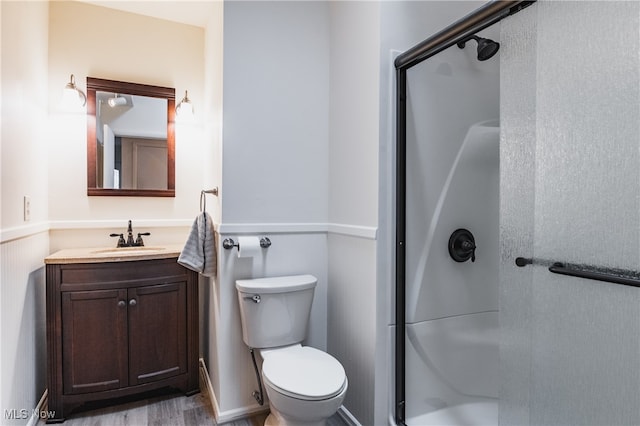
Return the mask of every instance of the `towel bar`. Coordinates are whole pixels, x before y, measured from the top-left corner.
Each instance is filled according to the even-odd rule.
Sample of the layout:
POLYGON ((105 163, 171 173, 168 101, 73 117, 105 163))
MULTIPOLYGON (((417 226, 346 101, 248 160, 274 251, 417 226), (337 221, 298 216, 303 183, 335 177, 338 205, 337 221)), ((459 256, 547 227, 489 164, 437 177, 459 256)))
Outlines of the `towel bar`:
POLYGON ((609 268, 599 268, 591 266, 566 264, 561 262, 554 262, 529 258, 519 257, 515 259, 515 264, 520 267, 528 265, 540 264, 548 267, 549 272, 564 275, 594 280, 634 287, 640 287, 640 275, 638 272, 609 268))
POLYGON ((202 212, 206 211, 206 198, 205 194, 212 194, 216 196, 218 196, 218 189, 216 186, 215 188, 207 190, 201 190, 200 199, 200 211, 202 212))

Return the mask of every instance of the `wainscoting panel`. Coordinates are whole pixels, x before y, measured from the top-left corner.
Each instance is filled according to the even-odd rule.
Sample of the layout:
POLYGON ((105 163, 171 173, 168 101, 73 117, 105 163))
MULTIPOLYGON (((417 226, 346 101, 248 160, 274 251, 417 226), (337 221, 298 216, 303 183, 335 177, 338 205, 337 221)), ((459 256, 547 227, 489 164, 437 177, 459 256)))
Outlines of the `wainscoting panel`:
POLYGON ((0 405, 2 412, 1 424, 25 424, 30 417, 46 387, 46 338, 45 315, 45 284, 44 259, 49 253, 49 237, 46 231, 0 243, 0 405))

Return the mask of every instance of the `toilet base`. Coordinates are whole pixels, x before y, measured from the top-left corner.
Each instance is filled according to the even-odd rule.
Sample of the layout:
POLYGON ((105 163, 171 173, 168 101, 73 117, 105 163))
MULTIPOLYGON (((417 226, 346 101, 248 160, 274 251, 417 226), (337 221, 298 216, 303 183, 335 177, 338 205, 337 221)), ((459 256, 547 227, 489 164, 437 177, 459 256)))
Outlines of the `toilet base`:
POLYGON ((265 421, 264 426, 326 426, 326 420, 308 422, 304 422, 291 419, 286 419, 279 413, 270 406, 271 411, 265 421))
POLYGON ((265 426, 325 426, 328 418, 335 414, 340 407, 345 397, 348 387, 348 382, 345 376, 345 382, 340 393, 328 399, 322 400, 311 400, 297 399, 281 393, 275 390, 269 381, 265 380, 265 388, 269 401, 270 414, 265 422, 265 426))

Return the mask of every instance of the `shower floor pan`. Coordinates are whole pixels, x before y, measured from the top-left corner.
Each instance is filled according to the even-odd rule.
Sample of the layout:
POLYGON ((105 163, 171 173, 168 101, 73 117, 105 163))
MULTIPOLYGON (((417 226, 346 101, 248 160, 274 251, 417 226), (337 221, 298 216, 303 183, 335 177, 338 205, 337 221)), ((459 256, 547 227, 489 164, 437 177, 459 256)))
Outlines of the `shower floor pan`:
POLYGON ((478 402, 473 402, 447 407, 418 416, 406 419, 406 424, 410 426, 489 426, 498 425, 498 403, 496 398, 495 402, 488 401, 478 402))

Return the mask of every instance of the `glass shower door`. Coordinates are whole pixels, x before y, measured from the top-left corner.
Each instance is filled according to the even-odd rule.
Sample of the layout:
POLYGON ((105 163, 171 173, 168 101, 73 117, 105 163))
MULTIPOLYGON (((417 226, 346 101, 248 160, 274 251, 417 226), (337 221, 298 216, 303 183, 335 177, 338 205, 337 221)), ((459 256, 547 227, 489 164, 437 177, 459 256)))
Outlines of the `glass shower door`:
POLYGON ((640 423, 640 289, 550 273, 547 266, 556 261, 604 270, 619 269, 640 271, 640 7, 638 2, 541 2, 501 22, 501 74, 500 293, 501 359, 500 424, 632 425, 640 423), (520 256, 534 259, 534 264, 519 268, 513 261, 520 256))

